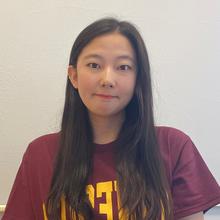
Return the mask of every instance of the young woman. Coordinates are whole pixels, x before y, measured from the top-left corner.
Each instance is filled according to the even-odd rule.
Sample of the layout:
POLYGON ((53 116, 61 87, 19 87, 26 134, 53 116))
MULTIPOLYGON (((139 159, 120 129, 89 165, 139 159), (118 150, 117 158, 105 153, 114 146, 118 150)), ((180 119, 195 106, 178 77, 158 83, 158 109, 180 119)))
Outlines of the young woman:
POLYGON ((176 129, 168 127, 158 127, 154 126, 152 92, 149 62, 145 45, 137 29, 130 23, 110 18, 104 18, 93 23, 84 29, 77 38, 72 48, 69 64, 65 103, 60 133, 49 134, 36 139, 29 146, 25 153, 9 198, 3 220, 33 220, 80 219, 115 220, 119 219, 154 220, 178 220, 202 220, 204 212, 220 202, 220 189, 190 138, 182 132, 176 129))

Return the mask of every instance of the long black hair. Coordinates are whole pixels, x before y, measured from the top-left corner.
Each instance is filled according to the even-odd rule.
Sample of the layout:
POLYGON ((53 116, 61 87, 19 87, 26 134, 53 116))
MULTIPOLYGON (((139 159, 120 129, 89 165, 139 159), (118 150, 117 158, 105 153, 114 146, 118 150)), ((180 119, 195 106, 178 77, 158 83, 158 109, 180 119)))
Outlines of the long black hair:
MULTIPOLYGON (((119 21, 113 18, 104 18, 94 22, 85 28, 78 36, 73 45, 70 56, 69 65, 76 67, 78 58, 83 48, 92 40, 96 37, 108 33, 116 32, 121 34, 127 38, 131 44, 135 52, 137 63, 137 76, 134 94, 131 100, 125 110, 125 119, 121 129, 118 135, 118 141, 117 152, 115 156, 118 188, 121 204, 121 208, 127 212, 128 219, 146 220, 156 220, 163 213, 166 220, 172 219, 172 201, 168 184, 159 150, 154 124, 152 91, 149 60, 145 44, 140 34, 135 26, 129 22, 125 21, 119 21)), ((49 218, 53 219, 60 219, 60 200, 63 195, 66 202, 69 206, 72 212, 78 216, 82 216, 86 219, 92 219, 92 207, 86 193, 86 187, 89 175, 93 172, 91 168, 92 166, 94 144, 93 141, 93 133, 87 110, 80 97, 78 92, 72 85, 69 79, 67 79, 65 102, 60 135, 60 148, 57 156, 49 194, 46 206, 49 218)))

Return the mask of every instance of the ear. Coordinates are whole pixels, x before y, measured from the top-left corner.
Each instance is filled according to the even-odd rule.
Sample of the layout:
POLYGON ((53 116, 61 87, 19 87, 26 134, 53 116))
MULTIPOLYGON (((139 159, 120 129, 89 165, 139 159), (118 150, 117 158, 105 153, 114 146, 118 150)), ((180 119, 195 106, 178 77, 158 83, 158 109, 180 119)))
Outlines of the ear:
POLYGON ((78 87, 78 80, 76 68, 71 65, 68 67, 68 75, 69 79, 71 82, 74 88, 77 89, 78 87))

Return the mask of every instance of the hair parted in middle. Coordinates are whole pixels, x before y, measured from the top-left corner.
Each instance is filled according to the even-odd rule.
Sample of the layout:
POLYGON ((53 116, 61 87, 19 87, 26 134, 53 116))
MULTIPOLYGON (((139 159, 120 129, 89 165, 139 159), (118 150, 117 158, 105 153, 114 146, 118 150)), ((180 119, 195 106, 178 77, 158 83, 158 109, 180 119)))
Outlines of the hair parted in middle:
MULTIPOLYGON (((145 220, 157 220, 163 212, 165 220, 172 220, 172 200, 167 179, 161 158, 155 130, 153 111, 153 102, 150 67, 146 46, 139 32, 135 26, 129 22, 106 17, 98 20, 88 26, 79 34, 74 43, 70 55, 69 64, 76 68, 79 55, 86 46, 94 39, 99 36, 116 32, 126 37, 131 44, 134 50, 136 58, 136 67, 137 75, 135 88, 133 96, 131 100, 125 109, 125 119, 118 137, 117 144, 117 150, 115 159, 117 176, 117 181, 122 210, 125 210, 128 219, 145 220)), ((86 193, 86 189, 88 178, 93 171, 92 164, 94 148, 92 127, 89 118, 87 109, 81 99, 77 90, 72 85, 69 79, 67 78, 66 94, 60 134, 60 147, 57 156, 49 195, 47 203, 47 211, 50 219, 54 220, 59 219, 60 205, 60 198, 64 195, 66 200, 72 211, 77 217, 81 216, 85 219, 92 219, 92 207, 86 193)))

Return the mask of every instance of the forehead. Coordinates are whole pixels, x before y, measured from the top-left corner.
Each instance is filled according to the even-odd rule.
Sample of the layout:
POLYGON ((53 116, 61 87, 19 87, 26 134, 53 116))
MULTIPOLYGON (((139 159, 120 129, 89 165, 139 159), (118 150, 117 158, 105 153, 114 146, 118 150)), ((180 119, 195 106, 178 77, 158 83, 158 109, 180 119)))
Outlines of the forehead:
POLYGON ((129 56, 135 60, 135 53, 132 46, 130 42, 126 37, 119 33, 115 32, 111 33, 110 33, 99 36, 95 38, 89 43, 85 46, 80 54, 79 58, 83 59, 84 58, 88 57, 88 55, 93 54, 105 55, 120 56, 125 56, 123 57, 129 56))

